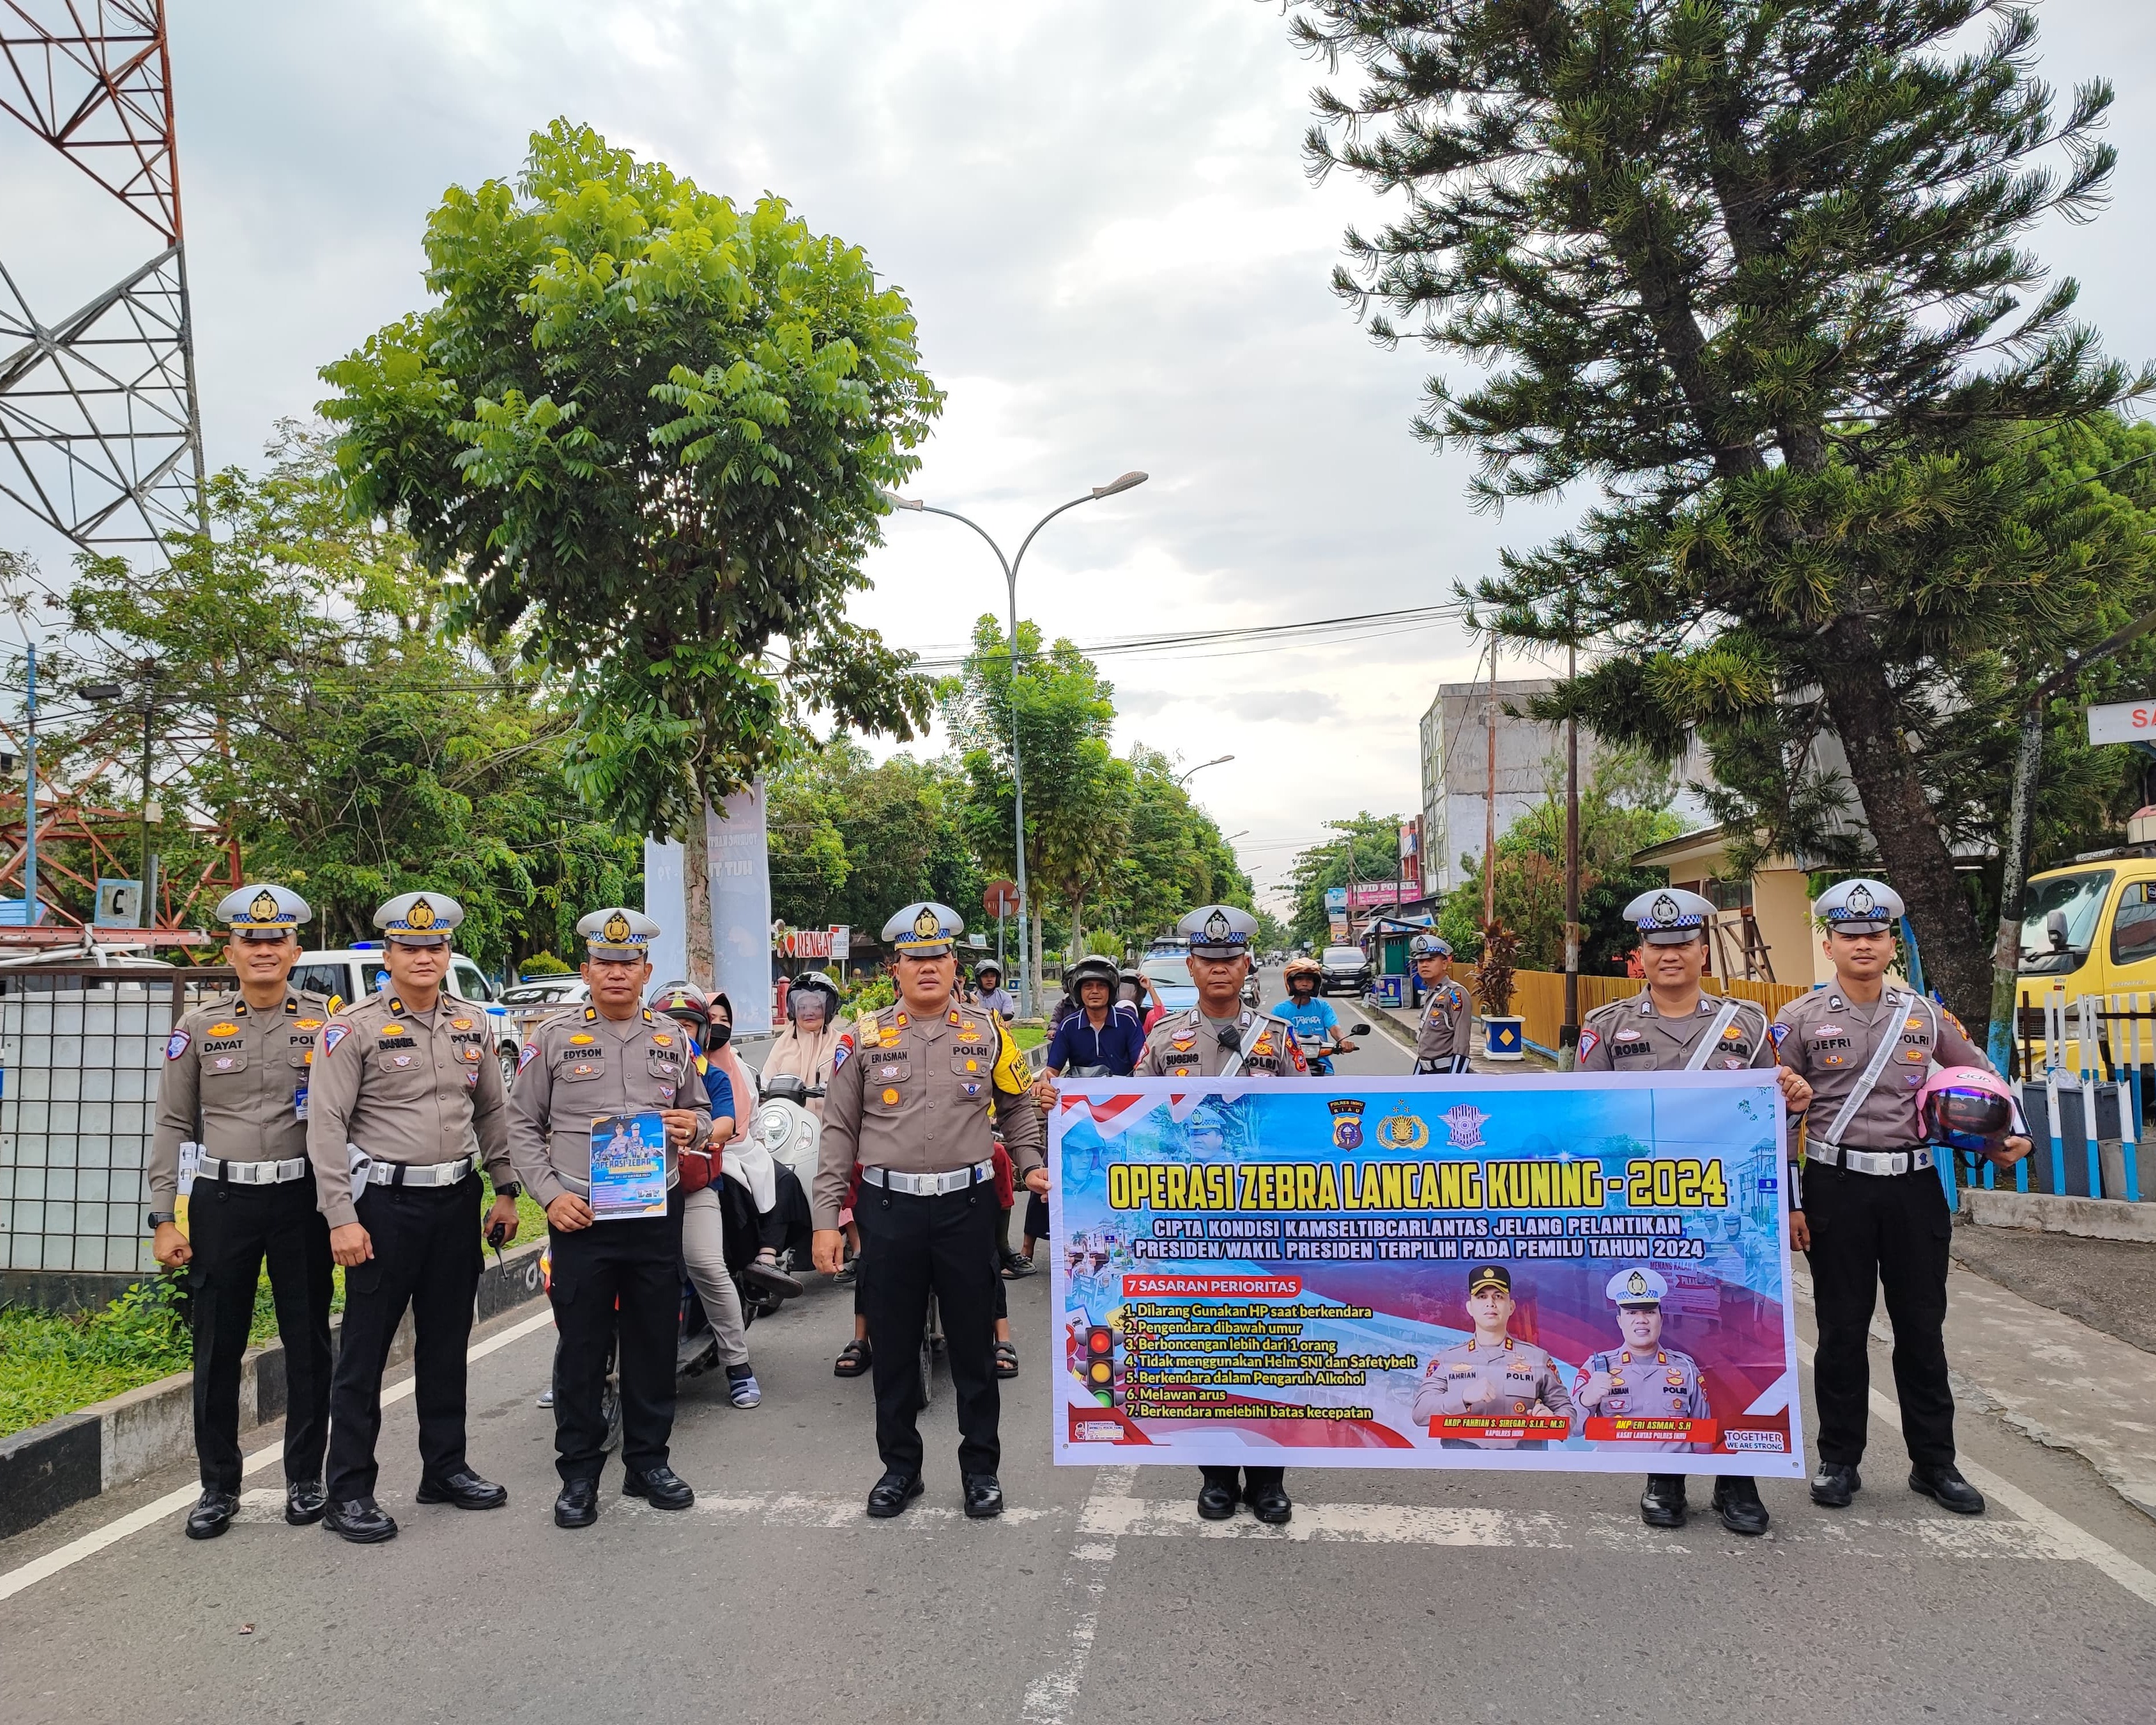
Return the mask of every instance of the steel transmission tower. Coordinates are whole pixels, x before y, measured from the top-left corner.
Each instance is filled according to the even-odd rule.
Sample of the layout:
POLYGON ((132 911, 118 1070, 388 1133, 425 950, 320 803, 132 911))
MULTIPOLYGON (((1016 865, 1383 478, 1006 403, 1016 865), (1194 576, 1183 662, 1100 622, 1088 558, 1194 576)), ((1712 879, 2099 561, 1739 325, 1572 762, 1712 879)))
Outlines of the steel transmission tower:
POLYGON ((205 475, 187 290, 164 0, 0 0, 0 105, 64 156, 154 230, 158 248, 148 259, 70 313, 49 324, 33 314, 0 245, 0 489, 81 548, 108 554, 147 547, 156 557, 165 533, 206 530, 205 475))

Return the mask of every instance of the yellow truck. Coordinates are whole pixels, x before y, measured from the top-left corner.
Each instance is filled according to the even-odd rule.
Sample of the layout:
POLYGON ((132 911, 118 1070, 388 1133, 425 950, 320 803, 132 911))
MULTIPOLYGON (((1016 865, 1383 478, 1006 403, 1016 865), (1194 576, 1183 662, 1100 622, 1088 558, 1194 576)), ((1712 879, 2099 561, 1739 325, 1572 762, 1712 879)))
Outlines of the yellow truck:
POLYGON ((2156 992, 2156 856, 2138 846, 2084 855, 2071 865, 2036 873, 2027 883, 2020 940, 2020 991, 2025 1006, 2041 1006, 2053 987, 2061 988, 2069 1001, 2079 996, 2156 992))

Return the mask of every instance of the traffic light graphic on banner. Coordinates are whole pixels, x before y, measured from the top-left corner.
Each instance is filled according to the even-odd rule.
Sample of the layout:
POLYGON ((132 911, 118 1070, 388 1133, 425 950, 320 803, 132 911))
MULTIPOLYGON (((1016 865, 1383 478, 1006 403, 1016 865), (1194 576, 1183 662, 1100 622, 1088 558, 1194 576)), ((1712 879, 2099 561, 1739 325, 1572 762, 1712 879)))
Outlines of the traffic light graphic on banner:
POLYGON ((1112 1406, 1115 1401, 1115 1335, 1111 1326, 1093 1325, 1087 1327, 1083 1334, 1083 1378, 1087 1389, 1101 1405, 1112 1406))

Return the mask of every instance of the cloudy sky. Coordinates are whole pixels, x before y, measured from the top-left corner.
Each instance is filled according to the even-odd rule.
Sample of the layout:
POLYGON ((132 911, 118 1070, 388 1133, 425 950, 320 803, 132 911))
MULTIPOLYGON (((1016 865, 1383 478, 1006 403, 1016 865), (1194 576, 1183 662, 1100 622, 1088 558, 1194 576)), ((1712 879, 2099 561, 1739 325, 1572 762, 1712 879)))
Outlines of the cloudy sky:
MULTIPOLYGON (((740 199, 777 191, 816 226, 858 244, 916 307, 927 361, 950 400, 913 494, 974 516, 1010 547, 1046 509, 1132 467, 1152 483, 1057 521, 1038 541, 1021 578, 1022 609, 1081 642, 1155 630, 1291 621, 1432 603, 1489 565, 1500 545, 1535 543, 1569 511, 1476 516, 1464 502, 1465 457, 1432 458, 1407 434, 1427 356, 1373 347, 1327 285, 1343 226, 1380 213, 1359 185, 1309 186, 1297 153, 1317 69, 1290 50, 1277 6, 1242 0, 378 0, 335 6, 279 0, 172 0, 175 87, 207 435, 212 464, 253 461, 277 417, 307 413, 321 393, 315 369, 418 301, 420 225, 444 186, 515 172, 529 131, 563 113, 740 199)), ((1234 754, 1193 783, 1263 884, 1332 815, 1417 805, 1416 721, 1439 681, 1466 675, 1476 649, 1444 626, 1317 649, 1106 660, 1123 714, 1119 732, 1196 762, 1234 754)), ((2156 355, 2146 268, 2156 217, 2156 10, 2141 0, 2051 0, 2041 8, 2045 74, 2062 85, 2102 73, 2121 86, 2112 136, 2124 154, 2112 211, 2095 226, 2041 235, 2042 254, 2085 281, 2084 308, 2118 353, 2156 355)), ((142 237, 25 132, 0 131, 0 252, 44 310, 76 304, 142 237)), ((1003 596, 988 551, 955 522, 897 516, 858 614, 906 645, 948 647, 1003 596)), ((0 515, 0 544, 38 544, 13 513, 0 515)))

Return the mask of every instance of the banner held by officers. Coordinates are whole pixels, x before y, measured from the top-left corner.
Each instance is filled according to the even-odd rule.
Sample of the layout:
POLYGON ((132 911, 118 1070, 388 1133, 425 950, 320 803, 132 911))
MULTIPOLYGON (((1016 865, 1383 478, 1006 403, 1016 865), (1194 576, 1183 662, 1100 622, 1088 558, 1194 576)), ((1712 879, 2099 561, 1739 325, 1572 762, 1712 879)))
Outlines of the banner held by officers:
POLYGON ((1337 1081, 1127 1080, 1064 1086, 1051 1122, 1059 1368, 1053 1437, 1058 1463, 1201 1462, 1635 1472, 1680 1453, 1685 1471, 1797 1478, 1804 1472, 1786 1228, 1784 1108, 1770 1073, 1720 1071, 1609 1076, 1448 1076, 1337 1081))

